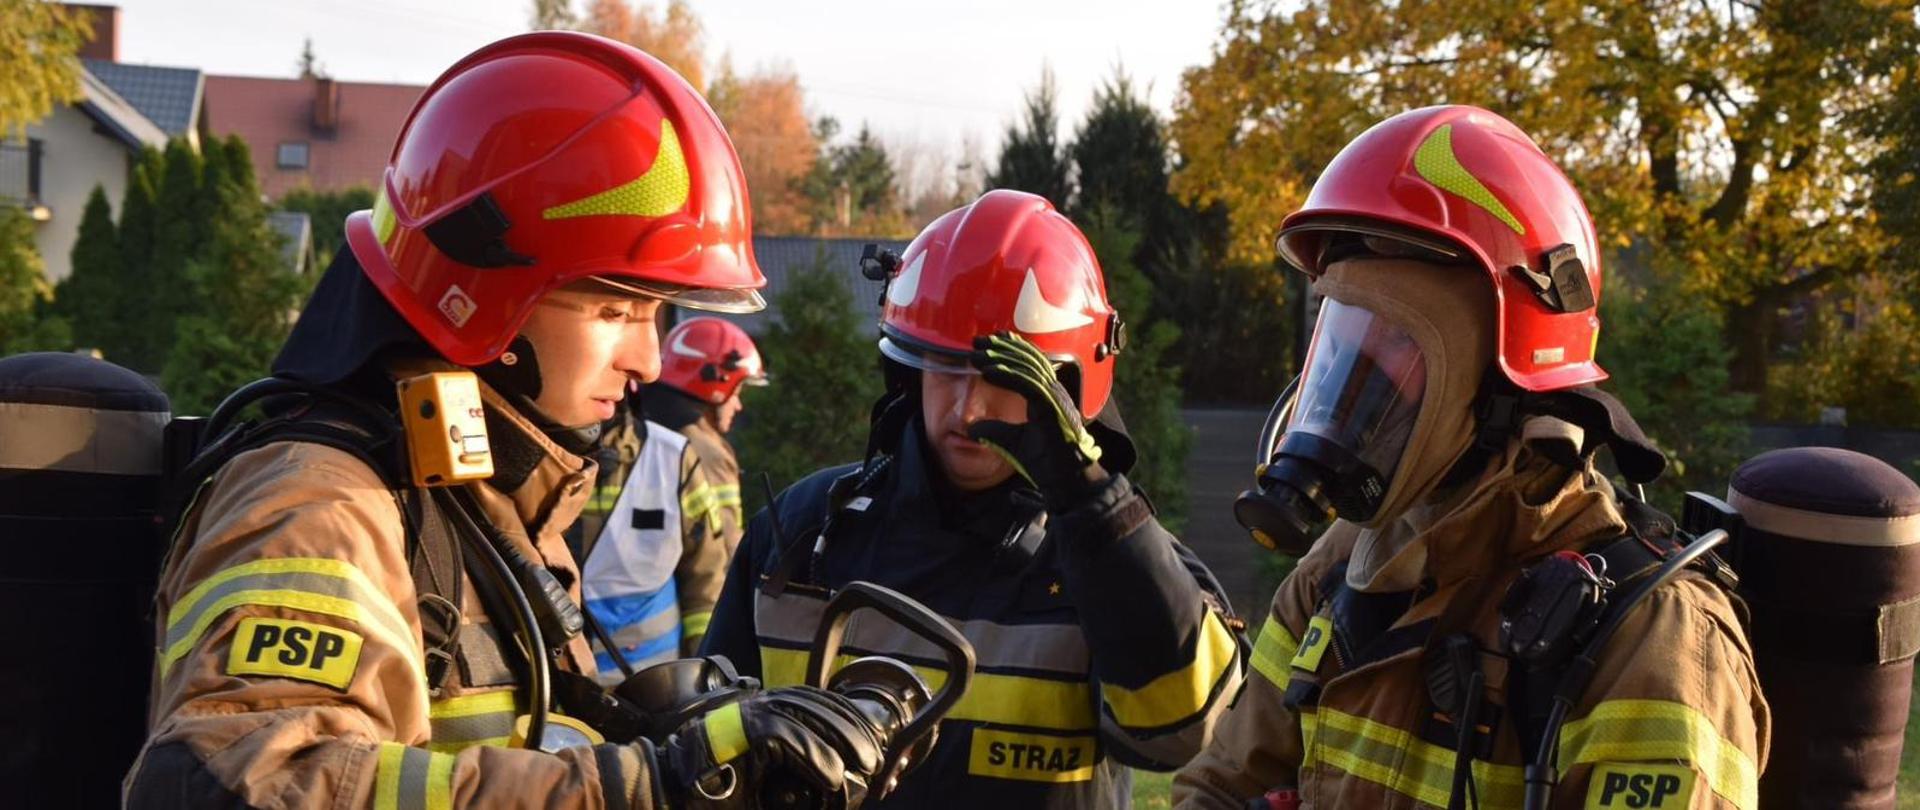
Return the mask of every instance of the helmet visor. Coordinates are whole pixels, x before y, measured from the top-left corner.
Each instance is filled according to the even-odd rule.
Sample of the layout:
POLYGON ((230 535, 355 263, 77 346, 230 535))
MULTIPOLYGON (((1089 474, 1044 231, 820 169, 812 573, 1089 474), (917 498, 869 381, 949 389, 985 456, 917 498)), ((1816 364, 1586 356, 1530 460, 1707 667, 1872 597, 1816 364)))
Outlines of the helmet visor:
POLYGON ((937 373, 956 374, 979 374, 978 369, 971 365, 968 354, 955 351, 938 349, 886 335, 879 340, 879 348, 882 354, 889 359, 915 369, 937 373))
POLYGON ((657 299, 688 309, 733 314, 753 313, 765 309, 767 303, 756 289, 739 289, 687 287, 635 279, 593 275, 593 280, 626 294, 657 299))
POLYGON ((1410 334, 1393 323, 1364 308, 1327 299, 1323 302, 1299 395, 1286 431, 1312 433, 1351 451, 1384 480, 1388 480, 1400 461, 1419 413, 1426 385, 1426 358, 1410 334))

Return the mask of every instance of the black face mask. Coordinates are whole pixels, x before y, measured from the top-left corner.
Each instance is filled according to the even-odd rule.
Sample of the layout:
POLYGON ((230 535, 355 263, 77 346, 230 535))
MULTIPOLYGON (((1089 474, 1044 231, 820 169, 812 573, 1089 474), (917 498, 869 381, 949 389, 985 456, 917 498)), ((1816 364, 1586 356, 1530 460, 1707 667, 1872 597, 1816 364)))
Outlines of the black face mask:
POLYGON ((1323 308, 1303 379, 1282 396, 1262 437, 1264 458, 1257 472, 1257 489, 1243 493, 1235 502, 1235 516, 1263 546, 1289 554, 1303 554, 1311 543, 1314 526, 1334 516, 1360 523, 1376 518, 1404 451, 1423 402, 1426 369, 1424 355, 1403 330, 1366 310, 1329 299, 1323 308), (1285 432, 1275 437, 1273 428, 1284 418, 1285 432))

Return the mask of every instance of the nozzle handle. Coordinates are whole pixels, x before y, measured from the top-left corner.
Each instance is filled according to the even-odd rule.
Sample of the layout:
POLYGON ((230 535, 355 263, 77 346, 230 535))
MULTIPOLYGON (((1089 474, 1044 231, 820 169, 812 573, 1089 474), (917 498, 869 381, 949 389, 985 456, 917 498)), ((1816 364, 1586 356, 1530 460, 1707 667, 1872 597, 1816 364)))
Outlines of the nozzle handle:
POLYGON ((972 644, 946 620, 922 604, 894 590, 870 582, 858 581, 848 584, 828 604, 808 656, 805 684, 826 690, 830 666, 838 656, 851 615, 860 609, 873 609, 936 646, 947 659, 947 678, 940 689, 888 744, 880 771, 874 776, 870 798, 884 797, 905 753, 929 733, 959 702, 973 678, 976 658, 972 644))

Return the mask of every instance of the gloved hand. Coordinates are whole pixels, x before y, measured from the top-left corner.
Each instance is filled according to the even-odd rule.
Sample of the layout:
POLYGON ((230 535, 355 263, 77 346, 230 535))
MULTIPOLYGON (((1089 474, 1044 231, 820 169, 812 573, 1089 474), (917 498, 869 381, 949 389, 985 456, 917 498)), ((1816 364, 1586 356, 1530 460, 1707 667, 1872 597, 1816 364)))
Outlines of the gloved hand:
POLYGON ((1056 374, 1053 362, 1021 334, 1003 332, 976 338, 970 362, 989 383, 1019 393, 1028 403, 1028 422, 1018 425, 992 420, 978 422, 969 429, 969 436, 1004 455, 1046 499, 1050 511, 1066 511, 1097 490, 1108 479, 1107 471, 1097 463, 1102 452, 1086 428, 1077 405, 1056 374))
POLYGON ((775 806, 855 808, 865 799, 869 782, 880 767, 884 743, 877 729, 848 699, 834 693, 808 687, 787 687, 764 692, 691 720, 657 749, 657 766, 666 795, 664 806, 674 808, 756 808, 775 806), (810 793, 810 801, 793 801, 810 793), (762 796, 776 797, 763 805, 762 796))

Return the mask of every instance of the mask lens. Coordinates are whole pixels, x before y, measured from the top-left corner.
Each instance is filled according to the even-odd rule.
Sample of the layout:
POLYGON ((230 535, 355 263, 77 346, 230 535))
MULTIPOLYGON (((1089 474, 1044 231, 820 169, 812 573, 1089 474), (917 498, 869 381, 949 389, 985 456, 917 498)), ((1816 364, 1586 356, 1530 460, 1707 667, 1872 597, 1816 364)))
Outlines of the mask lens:
POLYGON ((1327 299, 1321 310, 1296 408, 1286 430, 1312 433, 1352 451, 1362 462, 1390 477, 1410 437, 1425 389, 1426 371, 1424 355, 1410 335, 1392 323, 1363 308, 1327 299))

